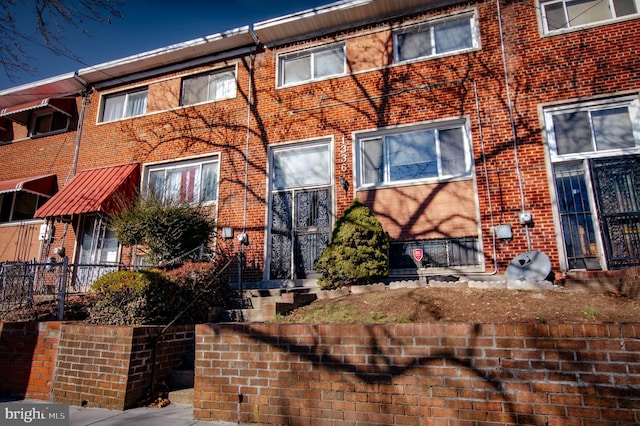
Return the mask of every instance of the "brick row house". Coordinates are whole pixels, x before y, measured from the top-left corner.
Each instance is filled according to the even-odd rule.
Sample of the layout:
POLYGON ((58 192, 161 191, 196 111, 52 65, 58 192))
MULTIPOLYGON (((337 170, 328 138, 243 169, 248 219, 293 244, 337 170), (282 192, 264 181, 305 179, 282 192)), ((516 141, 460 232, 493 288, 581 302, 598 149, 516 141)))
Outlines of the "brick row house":
POLYGON ((96 66, 0 92, 0 260, 48 259, 62 247, 74 263, 132 262, 130 252, 121 248, 106 219, 123 198, 150 191, 172 201, 204 203, 219 227, 232 227, 235 238, 224 243, 239 251, 237 235, 247 234, 245 282, 314 279, 313 263, 329 241, 333 224, 355 197, 371 208, 390 237, 390 276, 400 279, 415 277, 419 266, 434 275, 501 276, 514 257, 530 251, 546 254, 556 275, 575 270, 613 270, 640 265, 640 4, 637 0, 497 0, 462 2, 355 0, 343 1, 96 66), (415 247, 425 254, 418 266, 412 256, 415 247))

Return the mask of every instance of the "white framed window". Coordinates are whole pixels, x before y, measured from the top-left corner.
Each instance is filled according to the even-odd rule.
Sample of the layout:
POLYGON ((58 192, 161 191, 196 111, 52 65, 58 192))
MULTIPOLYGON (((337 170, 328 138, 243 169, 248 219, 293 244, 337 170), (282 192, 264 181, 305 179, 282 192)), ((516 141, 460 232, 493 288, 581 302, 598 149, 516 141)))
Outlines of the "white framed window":
POLYGON ((439 181, 445 179, 469 176, 471 172, 471 159, 468 134, 466 123, 457 120, 451 123, 426 126, 415 126, 404 130, 395 129, 376 132, 361 136, 357 139, 358 157, 358 183, 359 187, 380 185, 400 182, 423 181, 439 181))
POLYGON ((102 115, 101 113, 100 122, 108 122, 141 115, 146 114, 147 102, 147 88, 126 92, 103 96, 102 115))
POLYGON ((544 32, 546 33, 614 20, 620 18, 637 15, 639 10, 639 4, 638 0, 552 0, 540 2, 544 32))
POLYGON ((553 159, 563 159, 580 158, 602 152, 622 151, 640 149, 640 101, 637 96, 615 99, 545 109, 545 123, 550 151, 553 159))
POLYGON ((45 113, 38 113, 34 114, 31 120, 31 125, 29 129, 30 135, 32 137, 67 131, 69 124, 69 116, 59 111, 49 111, 45 113))
POLYGON ((292 147, 288 146, 283 147, 273 150, 273 161, 272 180, 273 188, 277 190, 324 185, 330 185, 331 181, 331 173, 330 146, 328 142, 297 146, 292 147))
POLYGON ((226 69, 213 72, 187 77, 182 80, 182 88, 181 105, 190 105, 210 101, 214 101, 232 98, 236 97, 236 74, 235 69, 226 69))
POLYGON ((328 46, 292 53, 280 55, 278 60, 279 70, 279 75, 278 86, 285 86, 346 74, 346 62, 345 47, 343 43, 328 46))
POLYGON ((191 160, 147 166, 145 173, 146 189, 147 194, 152 195, 164 202, 179 204, 185 203, 189 204, 210 203, 217 201, 219 177, 219 162, 217 158, 191 160))
POLYGON ((400 62, 468 51, 479 47, 479 38, 473 12, 463 15, 405 27, 395 30, 393 36, 395 61, 400 62))

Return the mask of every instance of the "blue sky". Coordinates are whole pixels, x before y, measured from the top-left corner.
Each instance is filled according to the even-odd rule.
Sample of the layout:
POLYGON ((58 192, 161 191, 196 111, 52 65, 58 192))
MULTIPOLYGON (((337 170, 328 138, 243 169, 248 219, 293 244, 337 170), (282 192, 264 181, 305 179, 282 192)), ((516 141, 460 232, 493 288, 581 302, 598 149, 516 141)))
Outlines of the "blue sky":
MULTIPOLYGON (((67 57, 52 55, 38 45, 25 46, 38 72, 15 74, 13 82, 0 68, 0 90, 10 88, 132 55, 236 28, 281 16, 331 3, 336 0, 163 0, 124 0, 122 10, 125 17, 113 19, 111 24, 98 24, 92 23, 83 27, 91 36, 84 35, 74 28, 63 28, 63 34, 67 41, 66 45, 80 60, 80 62, 67 57)), ((35 18, 31 7, 25 7, 19 18, 23 28, 33 31, 35 18)))

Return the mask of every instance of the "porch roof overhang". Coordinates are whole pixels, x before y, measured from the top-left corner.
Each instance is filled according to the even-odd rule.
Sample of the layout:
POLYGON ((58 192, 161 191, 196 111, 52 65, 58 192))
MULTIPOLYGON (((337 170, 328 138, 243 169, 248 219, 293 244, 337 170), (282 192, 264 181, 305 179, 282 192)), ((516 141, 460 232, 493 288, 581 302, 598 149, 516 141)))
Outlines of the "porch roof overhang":
POLYGON ((0 119, 4 118, 26 125, 28 124, 30 112, 36 110, 49 109, 57 111, 69 116, 72 115, 74 99, 68 98, 55 99, 49 98, 44 98, 4 108, 0 110, 0 119))
POLYGON ((54 173, 49 175, 45 175, 34 177, 23 178, 0 181, 0 194, 14 192, 23 191, 39 195, 50 196, 54 193, 57 185, 56 176, 54 173))
POLYGON ((139 181, 139 163, 133 163, 124 165, 81 171, 60 191, 35 212, 34 218, 48 218, 95 212, 113 213, 118 211, 122 205, 132 199, 139 181))

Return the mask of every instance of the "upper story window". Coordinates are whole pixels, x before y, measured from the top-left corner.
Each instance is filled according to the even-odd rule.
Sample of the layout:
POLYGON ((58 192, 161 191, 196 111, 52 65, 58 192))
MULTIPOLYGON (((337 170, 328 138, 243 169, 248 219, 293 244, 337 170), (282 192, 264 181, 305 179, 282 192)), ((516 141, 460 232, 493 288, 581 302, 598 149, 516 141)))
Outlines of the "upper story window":
POLYGON ((147 101, 147 88, 142 89, 138 89, 134 91, 119 93, 111 95, 106 95, 104 98, 101 118, 100 122, 106 122, 118 120, 129 117, 142 115, 146 113, 147 101))
POLYGON ((182 92, 181 105, 189 105, 209 101, 213 101, 232 98, 236 97, 236 78, 234 69, 228 69, 184 78, 182 82, 182 92))
POLYGON ((612 20, 623 17, 638 14, 638 0, 554 0, 550 1, 541 1, 541 6, 544 31, 546 33, 558 30, 573 28, 590 24, 612 20))
POLYGON ((279 58, 279 86, 285 86, 315 80, 321 79, 346 73, 346 57, 344 43, 335 45, 282 55, 279 58))
POLYGON ((394 47, 395 61, 400 62, 453 53, 459 53, 479 47, 479 42, 475 22, 474 15, 470 13, 465 15, 406 27, 394 31, 394 47))
POLYGON ((147 193, 153 195, 163 202, 172 203, 186 203, 193 204, 213 202, 217 200, 219 173, 219 162, 217 158, 202 160, 184 161, 151 166, 146 169, 146 185, 147 193))
POLYGON ((396 129, 378 132, 361 137, 357 140, 359 169, 358 186, 370 186, 391 183, 423 180, 428 181, 438 181, 442 179, 465 176, 469 176, 471 171, 471 158, 466 126, 463 122, 457 121, 445 125, 431 126, 421 126, 402 131, 396 129))
POLYGON ((550 149, 553 158, 561 157, 566 158, 583 156, 584 154, 615 150, 625 150, 640 148, 640 102, 636 96, 630 98, 620 99, 553 108, 545 110, 545 120, 550 149))
POLYGON ((49 198, 36 194, 23 191, 17 191, 0 194, 0 223, 33 219, 36 210, 44 204, 49 198))
POLYGON ((67 131, 69 124, 69 116, 59 111, 46 111, 48 112, 34 114, 31 120, 31 125, 29 129, 30 136, 37 136, 59 132, 67 131))

